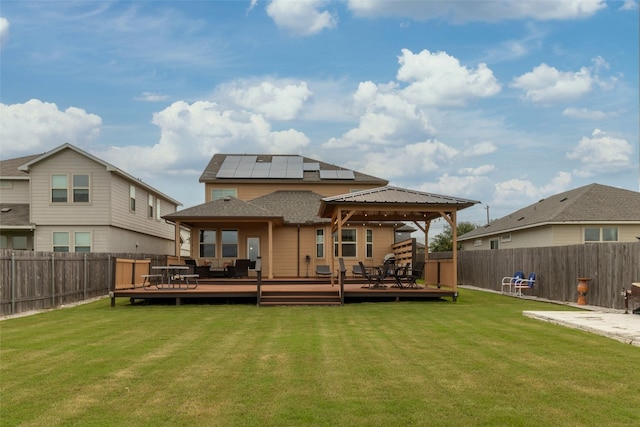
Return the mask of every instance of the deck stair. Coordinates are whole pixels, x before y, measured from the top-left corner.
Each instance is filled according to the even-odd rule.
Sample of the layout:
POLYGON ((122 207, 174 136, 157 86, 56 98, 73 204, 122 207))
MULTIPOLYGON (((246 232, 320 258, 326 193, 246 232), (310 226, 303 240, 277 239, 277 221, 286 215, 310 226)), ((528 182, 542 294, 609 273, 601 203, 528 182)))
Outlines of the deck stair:
POLYGON ((288 290, 262 290, 260 300, 260 306, 271 306, 316 305, 314 306, 323 305, 331 306, 342 305, 338 288, 326 290, 298 290, 294 289, 288 290))

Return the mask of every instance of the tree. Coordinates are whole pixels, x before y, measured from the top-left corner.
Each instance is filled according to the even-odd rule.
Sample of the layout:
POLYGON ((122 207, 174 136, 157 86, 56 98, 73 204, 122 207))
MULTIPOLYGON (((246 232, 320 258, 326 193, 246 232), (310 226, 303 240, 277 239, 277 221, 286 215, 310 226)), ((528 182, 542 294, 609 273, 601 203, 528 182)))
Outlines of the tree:
MULTIPOLYGON (((446 224, 442 233, 436 235, 430 243, 429 248, 431 252, 441 252, 452 251, 453 247, 453 236, 452 227, 448 224, 446 224)), ((460 236, 475 229, 475 225, 469 222, 461 222, 457 224, 457 235, 460 236)), ((458 245, 458 249, 460 249, 462 245, 458 245)))

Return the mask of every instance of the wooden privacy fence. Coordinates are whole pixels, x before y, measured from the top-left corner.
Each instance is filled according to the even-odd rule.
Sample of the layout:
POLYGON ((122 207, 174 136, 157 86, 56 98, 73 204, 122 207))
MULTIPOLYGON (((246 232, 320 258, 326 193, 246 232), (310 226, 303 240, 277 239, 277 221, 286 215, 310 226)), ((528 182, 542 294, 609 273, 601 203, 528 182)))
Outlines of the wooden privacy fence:
POLYGON ((28 311, 54 308, 59 306, 106 295, 116 287, 129 287, 142 282, 140 276, 144 268, 148 271, 150 263, 155 265, 167 263, 167 256, 131 254, 38 252, 26 251, 0 250, 0 316, 20 313, 28 311), (119 278, 116 282, 116 259, 142 257, 151 259, 138 260, 134 263, 132 258, 121 264, 131 266, 130 270, 122 272, 118 269, 119 278), (134 265, 140 268, 133 269, 134 265))
POLYGON ((635 243, 601 243, 551 247, 464 251, 458 251, 458 284, 475 286, 499 291, 502 277, 512 275, 517 271, 524 271, 525 277, 531 272, 535 272, 537 276, 533 289, 525 291, 526 294, 561 302, 576 302, 578 297, 577 285, 579 277, 590 277, 587 304, 608 308, 622 309, 624 305, 622 294, 623 287, 629 289, 631 283, 640 281, 640 242, 635 243))

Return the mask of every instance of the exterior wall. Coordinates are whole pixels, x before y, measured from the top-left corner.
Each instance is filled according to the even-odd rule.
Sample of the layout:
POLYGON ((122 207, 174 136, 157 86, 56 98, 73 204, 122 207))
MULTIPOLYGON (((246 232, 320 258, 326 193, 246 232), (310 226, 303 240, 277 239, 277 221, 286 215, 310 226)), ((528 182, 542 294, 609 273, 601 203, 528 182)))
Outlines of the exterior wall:
POLYGON ((272 193, 277 190, 300 191, 309 190, 327 197, 378 187, 378 185, 362 184, 352 181, 348 181, 338 184, 325 184, 321 182, 287 182, 287 180, 282 180, 282 182, 273 183, 236 183, 230 182, 226 184, 224 182, 208 183, 205 184, 205 201, 211 201, 211 191, 214 189, 236 189, 238 199, 245 200, 251 200, 272 193))
POLYGON ((2 179, 2 185, 0 185, 0 200, 2 203, 21 204, 27 204, 30 202, 29 191, 29 180, 10 180, 2 179))
MULTIPOLYGON (((110 192, 109 187, 110 175, 103 166, 72 150, 65 150, 32 166, 30 173, 31 181, 30 189, 31 195, 31 207, 30 214, 32 222, 38 225, 104 225, 110 223, 110 192), (51 203, 51 175, 56 173, 63 174, 81 173, 90 175, 90 201, 86 203, 51 203)), ((45 250, 43 249, 36 245, 36 250, 45 250)), ((69 188, 70 194, 73 189, 69 188)))
POLYGON ((173 241, 117 228, 108 226, 39 226, 35 232, 35 243, 38 251, 53 251, 53 232, 69 232, 69 251, 74 253, 74 232, 87 232, 91 233, 91 252, 118 252, 169 255, 173 254, 174 248, 173 241))
POLYGON ((500 234, 481 238, 482 245, 476 247, 475 240, 472 240, 463 242, 463 250, 485 250, 490 249, 490 241, 493 239, 500 239, 499 249, 529 248, 538 247, 573 245, 585 243, 584 238, 584 229, 587 227, 609 227, 613 226, 618 228, 618 242, 636 242, 640 236, 640 225, 622 225, 610 223, 601 224, 560 224, 532 229, 500 234), (510 241, 505 241, 503 237, 507 234, 511 235, 510 241))
MULTIPOLYGON (((163 199, 160 199, 160 215, 157 215, 156 210, 157 205, 154 202, 154 214, 153 218, 149 218, 149 193, 146 189, 112 173, 111 180, 110 198, 112 201, 111 208, 112 224, 117 227, 135 231, 164 239, 169 239, 173 240, 175 235, 175 225, 166 223, 160 216, 176 212, 176 206, 163 199), (132 184, 136 187, 135 194, 135 203, 136 207, 135 211, 130 210, 130 185, 132 184)), ((156 194, 152 194, 154 197, 154 201, 158 200, 156 194)))

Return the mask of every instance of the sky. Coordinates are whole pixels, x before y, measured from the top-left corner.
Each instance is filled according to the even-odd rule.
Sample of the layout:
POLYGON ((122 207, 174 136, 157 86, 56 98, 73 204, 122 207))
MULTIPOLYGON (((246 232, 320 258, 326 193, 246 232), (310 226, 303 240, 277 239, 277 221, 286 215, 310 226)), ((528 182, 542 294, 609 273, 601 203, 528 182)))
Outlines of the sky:
POLYGON ((68 142, 126 171, 188 207, 204 203, 204 184, 197 181, 213 154, 297 154, 376 176, 400 187, 482 202, 459 213, 458 220, 481 225, 556 193, 595 183, 638 191, 640 184, 639 123, 639 1, 572 0, 474 1, 299 0, 243 1, 0 1, 0 159, 40 154, 68 142))

